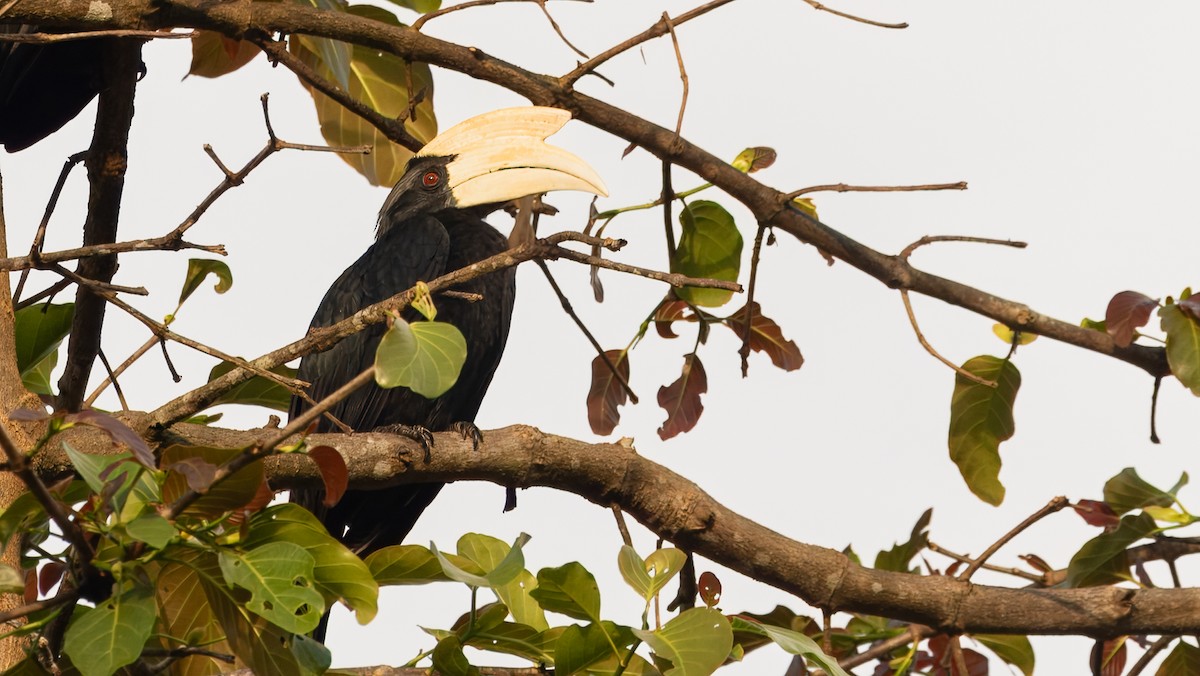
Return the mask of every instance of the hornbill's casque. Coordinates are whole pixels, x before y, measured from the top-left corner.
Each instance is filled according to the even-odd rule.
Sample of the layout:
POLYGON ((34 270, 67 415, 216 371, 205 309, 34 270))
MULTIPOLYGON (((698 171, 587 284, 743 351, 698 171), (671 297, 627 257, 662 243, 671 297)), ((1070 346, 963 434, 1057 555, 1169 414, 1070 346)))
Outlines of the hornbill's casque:
MULTIPOLYGON (((553 190, 577 190, 603 195, 607 193, 597 173, 576 156, 543 141, 571 119, 568 112, 553 108, 527 107, 494 111, 462 122, 435 138, 414 157, 380 209, 375 243, 329 288, 310 325, 323 328, 415 285, 507 250, 507 239, 482 218, 508 200, 553 190)), ((483 297, 474 302, 455 297, 435 296, 439 320, 454 324, 466 339, 467 356, 456 384, 441 396, 430 400, 405 388, 382 389, 371 382, 332 408, 331 414, 358 432, 386 428, 429 443, 429 432, 457 430, 478 440, 478 431, 472 423, 501 358, 508 334, 515 293, 515 271, 510 267, 456 287, 483 297)), ((382 547, 400 543, 443 484, 415 484, 374 491, 348 491, 334 507, 322 508, 319 491, 296 492, 292 497, 321 517, 330 532, 363 557, 382 547)), ((372 364, 385 327, 381 323, 346 338, 326 352, 308 355, 301 362, 298 377, 311 383, 310 397, 318 402, 372 364)), ((298 397, 292 399, 290 415, 294 418, 309 406, 298 397)), ((335 424, 322 417, 317 431, 337 431, 335 424)), ((408 321, 418 319, 411 309, 403 314, 408 321)))

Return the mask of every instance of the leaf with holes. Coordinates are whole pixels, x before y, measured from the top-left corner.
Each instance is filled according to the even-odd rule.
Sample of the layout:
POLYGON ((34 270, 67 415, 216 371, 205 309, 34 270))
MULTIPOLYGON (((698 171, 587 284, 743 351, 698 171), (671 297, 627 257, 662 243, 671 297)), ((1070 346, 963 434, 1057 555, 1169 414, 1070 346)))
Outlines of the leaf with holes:
MULTIPOLYGON (((592 375, 591 384, 587 397, 588 420, 593 433, 603 436, 611 434, 620 420, 620 414, 618 407, 625 404, 627 400, 626 389, 605 362, 598 354, 592 361, 591 369, 592 375)), ((604 353, 615 367, 621 378, 628 384, 630 373, 630 367, 627 350, 609 350, 604 353)))
POLYGON ((618 553, 618 568, 625 582, 637 592, 648 604, 659 591, 682 570, 687 558, 684 552, 676 548, 667 548, 655 550, 644 561, 631 546, 623 545, 618 553))
MULTIPOLYGON (((437 124, 433 108, 433 81, 429 65, 422 63, 409 63, 395 55, 356 45, 350 48, 347 91, 349 96, 369 106, 386 118, 397 119, 409 113, 410 92, 420 100, 413 107, 414 114, 405 121, 405 130, 424 144, 437 135, 437 124)), ((379 130, 322 93, 306 86, 313 98, 322 134, 328 143, 339 146, 369 145, 372 149, 369 154, 339 153, 341 158, 366 177, 372 185, 391 186, 399 179, 407 162, 413 155, 412 151, 392 142, 379 130)), ((320 39, 297 35, 289 39, 289 49, 308 65, 325 77, 336 81, 337 76, 329 61, 338 62, 322 53, 320 39)), ((347 13, 401 26, 394 15, 381 8, 360 5, 347 8, 347 13)))
POLYGON ((786 371, 798 370, 805 361, 795 342, 785 338, 780 327, 772 320, 761 313, 761 308, 757 302, 752 302, 737 311, 725 320, 724 324, 736 333, 740 339, 746 340, 746 320, 748 311, 750 319, 749 343, 751 350, 765 352, 775 366, 786 371))
POLYGON ((1105 328, 1117 346, 1128 347, 1136 337, 1136 330, 1146 325, 1153 311, 1158 305, 1158 300, 1134 291, 1123 291, 1114 295, 1107 306, 1105 318, 1105 328))
POLYGON ((950 455, 972 493, 989 504, 998 505, 1003 501, 1005 490, 998 478, 1001 462, 999 451, 1000 443, 1010 438, 1015 430, 1013 407, 1021 380, 1019 370, 1008 360, 985 355, 968 360, 961 368, 977 377, 997 383, 996 387, 980 384, 957 373, 951 404, 948 444, 950 455))
POLYGON ((657 398, 659 404, 667 413, 667 419, 658 430, 658 434, 663 441, 682 433, 687 432, 694 428, 703 410, 701 395, 707 392, 707 375, 696 353, 685 355, 681 376, 669 385, 660 387, 657 398))
POLYGON ((711 608, 716 607, 720 600, 722 593, 722 586, 718 577, 712 572, 706 571, 700 575, 698 582, 698 591, 701 598, 705 605, 711 608))
POLYGON ((64 640, 63 649, 83 676, 107 676, 138 658, 153 629, 157 612, 153 592, 140 585, 132 585, 119 594, 100 603, 89 612, 77 614, 67 629, 64 640))
MULTIPOLYGON (((289 410, 292 394, 285 386, 259 375, 255 375, 221 394, 210 406, 225 404, 239 404, 261 406, 285 413, 289 410)), ((236 368, 233 363, 224 361, 211 369, 207 382, 211 382, 236 368)), ((269 370, 271 372, 293 380, 298 372, 296 368, 280 365, 269 370)))
POLYGON ((1178 304, 1169 304, 1158 309, 1158 314, 1161 320, 1161 328, 1166 334, 1166 352, 1171 372, 1195 395, 1200 396, 1200 323, 1186 314, 1178 304))
POLYGON ((678 676, 707 675, 712 673, 728 658, 733 642, 732 628, 727 618, 721 612, 707 608, 693 608, 683 612, 656 631, 633 630, 635 635, 643 640, 657 655, 670 661, 673 667, 665 671, 663 676, 678 676))
POLYGON ((57 351, 60 344, 70 331, 73 319, 74 303, 66 304, 36 304, 17 310, 14 315, 15 355, 19 372, 23 375, 36 369, 41 362, 57 351))
POLYGON ((443 394, 457 381, 467 353, 466 341, 461 332, 451 324, 432 321, 421 321, 410 324, 397 317, 381 340, 376 353, 376 383, 384 389, 403 386, 431 400, 443 394))
POLYGON ((308 450, 307 455, 317 466, 324 485, 324 496, 321 504, 327 507, 331 507, 338 503, 348 487, 348 470, 343 457, 337 450, 329 446, 318 446, 308 450))
MULTIPOLYGON (((736 282, 739 276, 743 239, 732 216, 716 202, 698 200, 687 204, 680 214, 681 233, 678 245, 670 262, 671 272, 697 278, 706 278, 736 282)), ((714 307, 723 305, 730 300, 734 292, 721 289, 693 287, 683 287, 675 290, 679 298, 699 306, 714 307)))
POLYGON ((236 71, 251 61, 261 51, 250 41, 231 39, 216 31, 197 30, 192 37, 192 59, 188 74, 202 77, 215 78, 236 71))
POLYGON ((1079 587, 1105 585, 1129 580, 1129 564, 1126 551, 1132 544, 1151 535, 1158 530, 1154 520, 1147 514, 1129 515, 1123 517, 1117 530, 1104 533, 1086 542, 1072 558, 1067 569, 1066 586, 1079 587))
POLYGON ((273 541, 243 552, 223 550, 219 558, 221 571, 227 584, 238 586, 250 592, 251 597, 245 606, 251 611, 287 631, 295 633, 307 633, 316 627, 325 608, 324 600, 314 585, 314 557, 303 547, 292 542, 273 541))

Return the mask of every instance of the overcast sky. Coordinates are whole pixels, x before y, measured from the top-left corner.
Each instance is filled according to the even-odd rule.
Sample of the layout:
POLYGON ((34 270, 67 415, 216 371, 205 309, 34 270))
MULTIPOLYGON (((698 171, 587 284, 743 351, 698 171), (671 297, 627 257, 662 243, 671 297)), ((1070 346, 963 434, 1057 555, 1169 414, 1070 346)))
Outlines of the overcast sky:
MULTIPOLYGON (((1026 251, 959 243, 925 247, 913 264, 1072 322, 1101 317, 1111 294, 1129 288, 1160 298, 1200 282, 1195 271, 1200 51, 1194 35, 1200 9, 1191 3, 852 2, 836 8, 881 21, 907 21, 911 28, 896 32, 845 21, 795 1, 759 0, 731 4, 678 29, 691 89, 683 133, 718 156, 731 158, 748 145, 776 147, 778 164, 757 176, 780 190, 830 183, 889 185, 968 181, 968 192, 814 195, 823 222, 885 253, 895 253, 924 234, 1024 239, 1026 251)), ((976 554, 1055 495, 1099 499, 1104 481, 1130 464, 1159 486, 1196 467, 1195 399, 1175 381, 1164 382, 1159 408, 1160 446, 1148 442, 1151 379, 1132 366, 1043 339, 1021 350, 1015 360, 1025 379, 1016 403, 1017 435, 1001 447, 1006 502, 994 508, 971 496, 947 455, 946 434, 953 373, 924 353, 911 332, 897 293, 841 263, 829 268, 814 250, 783 234, 764 254, 758 299, 808 359, 801 370, 785 374, 755 354, 749 379, 741 380, 733 335, 716 331, 701 353, 711 383, 696 430, 664 444, 655 434, 664 414, 654 403, 658 387, 675 379, 692 336, 668 342, 651 335, 632 354, 632 383, 644 403, 625 409, 615 436, 632 436, 640 453, 692 479, 729 507, 797 540, 839 549, 851 544, 865 561, 907 535, 922 511, 933 506, 932 540, 952 550, 976 554)), ((250 358, 301 337, 327 285, 368 246, 385 189, 373 188, 335 157, 290 152, 270 159, 208 212, 187 239, 227 245, 236 283, 227 295, 198 291, 174 325, 182 334, 250 358)), ((189 46, 164 40, 145 48, 148 75, 139 86, 121 239, 161 235, 181 221, 221 178, 200 147, 210 142, 228 166, 238 167, 265 143, 257 96, 270 91, 275 128, 285 140, 320 143, 311 101, 290 74, 261 61, 218 81, 188 78, 189 46)), ((620 539, 609 512, 568 494, 542 489, 523 491, 518 511, 502 516, 503 489, 489 484, 457 484, 446 490, 409 537, 447 549, 466 531, 509 539, 527 531, 530 570, 578 559, 600 578, 605 618, 636 625, 638 599, 622 585, 614 564, 620 539)), ((538 270, 528 266, 519 272, 519 298, 508 351, 478 420, 484 430, 524 422, 558 434, 592 440, 584 410, 592 351, 558 307, 538 270)), ((363 629, 341 612, 329 634, 337 665, 400 664, 433 643, 415 625, 445 627, 469 606, 466 588, 443 586, 388 591, 376 622, 363 629)), ((428 23, 429 34, 479 47, 534 71, 561 74, 576 64, 534 5, 510 4, 466 11, 428 23)), ((65 156, 88 146, 94 107, 64 130, 29 151, 0 158, 13 255, 25 249, 65 156)), ((659 40, 617 57, 602 69, 615 88, 590 78, 579 88, 665 126, 674 126, 681 87, 671 41, 659 40)), ((607 302, 591 303, 585 268, 557 262, 556 276, 606 348, 623 347, 664 290, 659 284, 606 274, 607 302)), ((611 190, 601 209, 645 202, 658 195, 659 163, 641 150, 620 158, 626 142, 573 122, 552 140, 595 165, 611 190)), ((677 16, 691 3, 608 0, 548 5, 570 40, 592 55, 648 27, 664 9, 677 16)), ((914 298, 924 334, 950 360, 1006 352, 990 321, 928 299, 914 298)), ((158 355, 148 355, 123 381, 131 406, 147 410, 203 382, 213 361, 175 345, 171 353, 185 380, 174 385, 158 355)), ((992 558, 999 565, 1018 566, 1017 554, 1035 553, 1059 568, 1094 531, 1068 510, 1037 525, 992 558)), ((152 296, 130 301, 154 317, 174 309, 186 254, 126 255, 116 282, 150 287, 152 296)), ((504 90, 435 68, 435 100, 442 127, 490 109, 526 102, 504 90)), ((660 211, 623 215, 607 233, 631 241, 621 260, 665 268, 660 211)), ((802 611, 800 600, 700 561, 724 581, 723 610, 765 612, 778 603, 802 611)), ((48 249, 76 245, 87 196, 82 172, 70 182, 50 228, 48 249)), ((1039 673, 1085 673, 1090 640, 1037 639, 1039 673)), ((118 362, 147 337, 144 328, 112 309, 103 349, 118 362)), ((578 229, 586 218, 586 197, 555 195, 561 214, 541 229, 578 229)), ((779 674, 789 660, 781 651, 765 647, 728 674, 779 674)), ((262 409, 230 410, 222 424, 250 427, 266 422, 262 409)), ((755 223, 731 199, 712 193, 737 216, 749 245, 755 223)), ((643 555, 653 547, 654 535, 640 529, 633 535, 643 555)), ((676 189, 700 183, 677 169, 676 189)), ((1164 567, 1150 567, 1156 583, 1170 584, 1164 567)), ((1014 585, 1021 582, 979 575, 977 581, 1014 585)))

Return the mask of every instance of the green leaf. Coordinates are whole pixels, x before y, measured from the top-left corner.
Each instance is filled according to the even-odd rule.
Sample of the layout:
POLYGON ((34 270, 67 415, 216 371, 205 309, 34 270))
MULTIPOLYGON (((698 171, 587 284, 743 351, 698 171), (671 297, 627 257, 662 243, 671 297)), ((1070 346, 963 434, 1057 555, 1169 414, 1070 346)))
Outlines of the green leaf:
POLYGON ((298 505, 289 503, 271 506, 256 514, 249 522, 250 530, 243 545, 248 548, 260 547, 271 542, 291 542, 304 548, 314 559, 313 576, 315 586, 329 605, 338 600, 354 611, 360 625, 371 621, 377 613, 378 586, 368 566, 355 554, 331 536, 317 517, 298 505))
POLYGON ((435 11, 441 7, 441 0, 388 0, 392 3, 401 7, 407 8, 420 13, 426 13, 435 11))
MULTIPOLYGON (((739 274, 743 241, 732 216, 716 202, 698 200, 687 204, 680 214, 681 236, 670 266, 671 272, 698 278, 708 278, 736 282, 739 274)), ((674 290, 678 297, 695 305, 714 307, 724 305, 733 295, 733 291, 705 288, 684 287, 674 290)))
POLYGON ((69 444, 64 442, 64 449, 76 470, 93 492, 98 493, 102 492, 106 483, 112 478, 112 474, 116 467, 123 463, 128 463, 136 467, 131 454, 127 452, 123 452, 115 454, 92 454, 79 451, 69 444))
POLYGON ((789 654, 800 655, 818 666, 831 676, 849 676, 851 675, 839 666, 837 659, 826 654, 814 640, 802 633, 794 630, 737 617, 732 619, 732 628, 739 632, 759 633, 769 638, 789 654))
POLYGON ((979 377, 997 384, 994 388, 970 380, 957 373, 952 401, 948 443, 951 459, 958 467, 969 489, 979 498, 992 505, 998 505, 1003 501, 1005 490, 998 478, 1001 462, 998 446, 1014 434, 1013 406, 1021 380, 1019 371, 1010 361, 986 355, 973 358, 963 365, 963 369, 979 377))
POLYGON ((22 375, 32 371, 52 353, 56 353, 60 343, 69 333, 73 319, 74 303, 66 304, 36 304, 17 310, 14 315, 15 347, 17 366, 22 375))
POLYGON ((0 515, 0 552, 1 554, 18 531, 28 533, 42 530, 46 528, 48 523, 48 517, 42 504, 32 493, 24 492, 17 496, 9 506, 0 515))
MULTIPOLYGON (((476 587, 494 588, 508 583, 515 579, 524 568, 524 561, 521 548, 531 537, 523 532, 514 542, 513 546, 497 564, 490 571, 480 566, 482 573, 477 574, 465 569, 438 551, 435 545, 431 541, 430 550, 440 563, 445 574, 451 579, 476 587)), ((468 534, 459 539, 460 556, 473 564, 480 565, 464 554, 464 550, 478 553, 478 549, 484 547, 484 536, 468 534)))
POLYGON ((971 634, 972 638, 989 649, 1005 662, 1016 667, 1026 676, 1034 676, 1035 657, 1033 648, 1027 636, 1011 635, 971 634))
POLYGON ((664 672, 665 676, 706 676, 714 672, 728 657, 732 648, 732 629, 729 622, 721 612, 707 608, 693 608, 681 613, 657 631, 633 630, 634 634, 643 640, 659 656, 670 660, 674 667, 664 672))
POLYGON ((1072 558, 1068 566, 1065 584, 1070 587, 1080 587, 1105 585, 1129 580, 1129 564, 1126 554, 1128 547, 1139 540, 1148 537, 1158 530, 1154 520, 1145 513, 1136 515, 1126 514, 1116 530, 1104 533, 1086 542, 1072 558))
POLYGON ((559 613, 575 619, 588 620, 594 623, 600 621, 601 598, 597 583, 593 575, 577 562, 571 562, 556 568, 542 568, 537 575, 537 588, 530 593, 545 610, 559 613))
MULTIPOLYGON (((200 489, 204 494, 188 506, 182 514, 190 517, 206 519, 216 518, 246 506, 257 494, 264 480, 263 461, 257 460, 237 471, 218 484, 210 487, 206 480, 200 489)), ((242 453, 241 449, 230 449, 173 445, 162 452, 160 464, 167 472, 162 489, 163 500, 168 503, 173 502, 186 493, 190 488, 186 472, 197 466, 219 466, 242 453)))
MULTIPOLYGON (((399 57, 371 48, 356 45, 351 47, 347 91, 350 96, 374 109, 386 118, 397 119, 410 108, 409 87, 421 97, 412 115, 405 120, 405 130, 425 144, 437 135, 437 124, 433 108, 433 81, 429 65, 422 63, 409 63, 399 57)), ((400 177, 413 152, 390 141, 376 128, 322 93, 305 85, 313 98, 322 134, 328 143, 339 146, 370 145, 370 154, 338 153, 341 158, 366 177, 371 184, 391 187, 400 177)), ((337 79, 329 57, 322 53, 318 38, 297 35, 289 39, 289 47, 301 60, 328 79, 337 79)), ((347 7, 348 13, 395 25, 401 25, 394 15, 380 8, 362 5, 347 7)))
POLYGON ((126 532, 134 539, 145 543, 156 549, 163 549, 179 534, 173 524, 166 519, 156 513, 150 513, 136 518, 125 525, 126 532))
POLYGON ((196 30, 191 40, 192 50, 192 59, 188 74, 202 77, 215 78, 235 71, 250 62, 260 51, 251 41, 231 39, 216 31, 196 30))
POLYGON ((248 609, 283 629, 295 633, 307 633, 316 627, 325 607, 321 594, 314 587, 314 558, 304 547, 290 542, 271 542, 242 553, 231 550, 222 551, 219 558, 220 568, 227 583, 250 591, 251 599, 245 604, 248 609))
POLYGON ((157 611, 152 591, 140 585, 133 585, 118 595, 100 603, 89 612, 77 616, 67 629, 64 640, 63 649, 83 676, 108 676, 138 658, 153 629, 157 611))
POLYGON ((21 373, 23 387, 33 393, 41 395, 54 395, 54 390, 50 381, 53 370, 57 364, 58 358, 58 351, 56 349, 31 368, 21 373))
POLYGON ((992 329, 994 334, 1003 342, 1008 345, 1014 345, 1023 346, 1032 343, 1039 335, 1026 332, 1014 331, 1005 324, 995 323, 992 329))
MULTIPOLYGON (((256 375, 223 393, 210 406, 222 404, 240 404, 261 406, 286 413, 290 408, 291 392, 281 384, 260 375, 256 375)), ((212 381, 234 369, 235 365, 224 360, 210 371, 208 382, 212 381)), ((297 376, 297 369, 283 365, 270 368, 270 372, 293 379, 297 376)))
POLYGON ((1159 308, 1158 313, 1161 320, 1161 328, 1166 334, 1166 352, 1171 372, 1195 395, 1200 396, 1200 324, 1186 314, 1178 304, 1170 304, 1159 308))
POLYGON ((396 317, 394 322, 382 338, 376 353, 376 383, 385 389, 402 386, 430 399, 438 397, 450 389, 457 380, 466 356, 466 342, 460 331, 452 325, 444 322, 423 321, 410 324, 396 317))
MULTIPOLYGON (((540 632, 548 628, 548 624, 540 607, 529 594, 538 584, 532 573, 524 569, 523 556, 521 554, 520 567, 514 578, 502 583, 494 583, 492 588, 502 603, 509 609, 515 622, 529 626, 540 632)), ((514 556, 512 547, 500 540, 489 536, 476 534, 468 534, 459 539, 458 546, 459 555, 477 564, 482 570, 491 571, 487 577, 507 575, 509 557, 514 556)), ((530 537, 523 534, 523 540, 518 540, 522 546, 530 537)))
POLYGON ((478 676, 479 670, 469 664, 463 652, 461 641, 457 635, 449 635, 439 640, 432 653, 433 670, 441 676, 478 676))
POLYGON ((1169 507, 1175 503, 1177 491, 1188 483, 1188 473, 1183 473, 1177 484, 1168 492, 1154 486, 1142 479, 1134 468, 1130 467, 1124 469, 1105 483, 1104 490, 1104 501, 1119 515, 1149 506, 1169 507))
MULTIPOLYGON (((485 650, 519 656, 535 663, 547 664, 553 662, 553 655, 547 651, 541 640, 542 631, 521 623, 497 622, 484 626, 476 626, 466 641, 466 645, 485 650)), ((500 604, 496 605, 503 608, 500 604)))
POLYGON ((566 676, 579 673, 595 663, 613 655, 609 639, 605 634, 605 628, 599 624, 595 623, 582 626, 572 625, 565 628, 555 643, 554 658, 555 675, 566 676))
POLYGON ((214 291, 219 294, 223 294, 231 288, 233 282, 232 273, 228 265, 221 260, 199 259, 192 259, 188 260, 188 268, 180 294, 176 311, 199 287, 210 274, 216 276, 218 281, 214 287, 214 291))
POLYGON ((679 573, 686 561, 686 553, 673 547, 656 550, 643 561, 632 547, 623 545, 618 555, 618 568, 626 583, 641 595, 647 603, 675 576, 679 573))
POLYGON ((895 544, 891 549, 878 552, 874 564, 875 569, 906 573, 915 572, 910 566, 911 560, 927 547, 929 538, 928 529, 932 514, 932 507, 924 512, 913 527, 909 540, 901 544, 895 544))
POLYGON ((451 579, 443 572, 440 562, 429 549, 418 545, 397 545, 379 549, 368 556, 365 562, 372 575, 379 585, 393 585, 424 584, 437 581, 447 581, 451 579))
POLYGON ((1193 516, 1168 507, 1160 507, 1151 505, 1143 508, 1143 512, 1149 515, 1157 521, 1182 525, 1187 525, 1195 522, 1195 517, 1193 516))
MULTIPOLYGON (((159 633, 172 637, 184 637, 193 645, 203 645, 214 652, 227 654, 234 652, 224 637, 225 633, 217 620, 213 605, 209 603, 199 573, 194 569, 181 563, 169 562, 162 566, 155 577, 155 587, 159 610, 159 633)), ((186 676, 216 674, 228 669, 228 665, 214 658, 202 655, 189 655, 172 664, 171 673, 186 676)), ((166 638, 160 638, 161 648, 168 649, 179 646, 176 641, 166 638)))
POLYGON ((1156 676, 1176 676, 1182 674, 1191 674, 1200 673, 1200 649, 1181 639, 1176 642, 1175 646, 1156 672, 1156 676))
POLYGON ((754 173, 760 170, 768 168, 773 165, 777 157, 776 151, 769 147, 760 146, 747 148, 740 152, 731 164, 735 168, 744 173, 754 173))
MULTIPOLYGON (((322 64, 326 66, 331 75, 331 79, 343 90, 350 90, 350 77, 351 45, 347 43, 326 38, 319 38, 307 36, 295 36, 320 53, 322 64)), ((347 7, 345 3, 338 0, 307 0, 314 8, 337 12, 346 11, 347 7)))
POLYGON ((0 563, 0 593, 17 594, 22 594, 25 590, 25 579, 23 574, 14 567, 8 564, 4 564, 0 563))

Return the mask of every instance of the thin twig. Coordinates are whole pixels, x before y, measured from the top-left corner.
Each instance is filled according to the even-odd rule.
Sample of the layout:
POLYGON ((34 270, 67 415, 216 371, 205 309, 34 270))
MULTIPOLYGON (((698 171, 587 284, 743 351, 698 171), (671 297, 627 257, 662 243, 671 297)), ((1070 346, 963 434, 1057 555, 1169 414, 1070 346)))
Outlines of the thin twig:
MULTIPOLYGON (((1012 567, 1003 567, 985 563, 980 567, 985 570, 1011 575, 1045 587, 1047 581, 1045 576, 1012 567)), ((960 562, 969 564, 976 561, 970 557, 950 551, 931 541, 925 545, 929 550, 960 562)))
POLYGON ((976 243, 1011 247, 1016 248, 1026 248, 1028 244, 1022 241, 951 235, 943 236, 924 236, 904 248, 898 256, 906 263, 913 252, 920 247, 935 243, 946 242, 959 242, 976 243))
MULTIPOLYGON (((88 151, 83 151, 70 156, 66 160, 54 187, 36 232, 28 257, 31 261, 36 260, 41 250, 45 238, 49 220, 56 206, 67 179, 73 168, 86 157, 88 151)), ((28 272, 23 272, 19 279, 13 298, 14 306, 18 303, 28 276, 28 272)))
POLYGON ((30 297, 22 300, 18 303, 14 303, 14 311, 22 309, 36 304, 44 299, 50 299, 59 292, 65 289, 71 285, 70 280, 60 279, 55 283, 30 297))
POLYGON ((992 388, 998 388, 998 383, 981 377, 964 369, 940 354, 927 340, 920 329, 913 310, 910 298, 906 289, 899 290, 910 323, 920 344, 928 353, 953 370, 959 375, 975 383, 992 388))
POLYGON ((672 21, 667 12, 663 12, 662 16, 662 20, 666 25, 672 40, 677 62, 680 77, 682 84, 682 92, 680 105, 677 118, 677 124, 675 130, 677 136, 681 134, 681 128, 685 112, 689 94, 689 82, 677 35, 672 21))
POLYGON ((588 59, 589 55, 574 45, 565 35, 546 7, 546 0, 534 0, 541 10, 555 32, 558 36, 571 50, 584 59, 588 59))
POLYGON ((663 36, 671 32, 672 28, 682 24, 728 3, 733 0, 714 0, 682 14, 670 21, 664 21, 662 18, 647 30, 622 42, 581 64, 576 68, 559 79, 560 86, 569 87, 582 77, 614 57, 632 48, 649 40, 663 36))
POLYGON ((762 245, 766 226, 760 222, 757 230, 752 252, 750 275, 748 285, 746 307, 746 315, 743 328, 744 333, 742 343, 739 349, 739 354, 741 362, 741 371, 743 378, 748 377, 748 360, 751 350, 750 342, 752 334, 753 307, 762 245))
POLYGON ((953 183, 900 186, 873 186, 851 185, 843 183, 816 185, 800 189, 784 195, 781 200, 787 202, 791 201, 797 197, 814 192, 830 191, 837 192, 898 192, 952 190, 965 190, 969 188, 967 182, 957 182, 953 183))
POLYGON ((557 296, 564 311, 574 322, 590 343, 634 405, 638 403, 638 398, 624 376, 611 361, 606 352, 574 310, 569 300, 556 281, 544 260, 536 260, 537 264, 544 274, 551 287, 557 296))
POLYGON ((627 546, 632 547, 633 543, 622 511, 620 505, 613 503, 611 507, 616 523, 618 529, 622 538, 623 543, 627 546))
POLYGON ((204 245, 187 242, 176 238, 172 235, 162 237, 113 243, 91 245, 47 253, 34 253, 28 256, 5 258, 0 258, 0 271, 13 271, 45 268, 51 264, 113 254, 152 251, 199 250, 223 256, 227 255, 224 245, 204 245))
POLYGON ((959 580, 966 581, 998 550, 1018 535, 1046 516, 1057 512, 1071 504, 1065 496, 1055 496, 1047 504, 1032 514, 986 549, 980 556, 970 563, 964 571, 958 576, 959 580))
POLYGON ((1152 660, 1163 650, 1176 640, 1180 638, 1178 635, 1167 635, 1161 637, 1148 647, 1139 659, 1131 668, 1125 676, 1137 676, 1143 672, 1149 665, 1152 660))
MULTIPOLYGON (((130 411, 129 407, 115 374, 103 350, 102 348, 98 352, 98 356, 106 371, 108 381, 112 383, 123 411, 130 411)), ((84 406, 91 406, 86 401, 84 406)))
POLYGON ((107 378, 99 384, 96 388, 85 400, 84 406, 90 408, 99 396, 106 388, 111 383, 115 383, 118 378, 135 362, 153 347, 160 339, 156 336, 152 336, 136 350, 114 370, 110 370, 107 378))
POLYGON ((914 643, 918 643, 922 640, 937 635, 937 631, 927 626, 911 624, 906 632, 880 642, 876 643, 866 650, 838 661, 839 665, 846 669, 850 669, 886 655, 898 648, 914 643))
POLYGON ((55 34, 51 33, 0 33, 0 42, 32 43, 39 44, 62 42, 105 37, 114 37, 160 39, 190 39, 196 36, 196 31, 177 33, 146 30, 114 29, 55 34))
POLYGON ((849 20, 874 26, 891 29, 904 29, 908 27, 908 23, 885 23, 860 17, 830 8, 815 0, 803 0, 808 4, 818 11, 824 11, 849 20))
MULTIPOLYGON (((432 19, 457 11, 475 7, 495 5, 508 2, 535 2, 541 5, 545 0, 469 0, 465 2, 426 13, 417 19, 411 26, 412 29, 420 31, 424 24, 432 19)), ((576 1, 589 3, 593 2, 593 0, 576 0, 576 1)), ((583 55, 585 59, 587 55, 583 55)))

